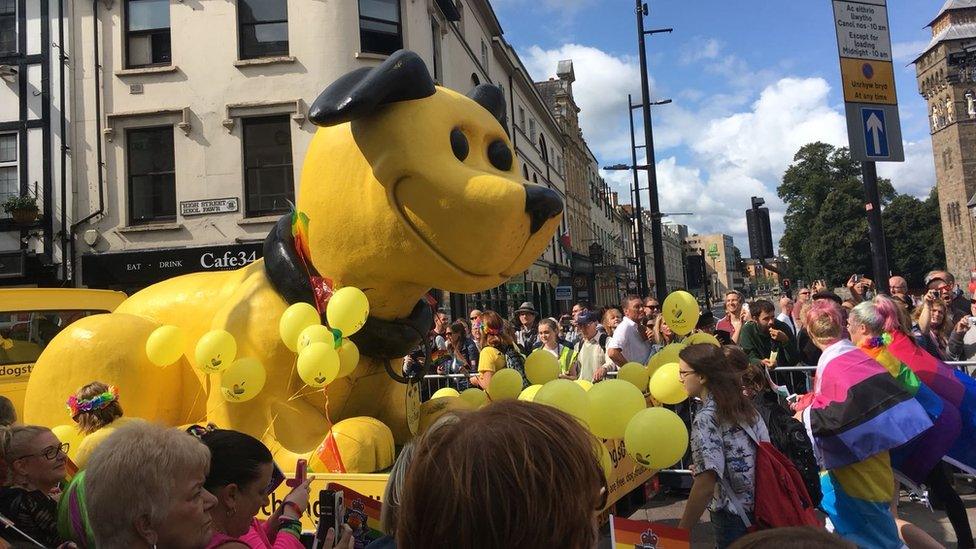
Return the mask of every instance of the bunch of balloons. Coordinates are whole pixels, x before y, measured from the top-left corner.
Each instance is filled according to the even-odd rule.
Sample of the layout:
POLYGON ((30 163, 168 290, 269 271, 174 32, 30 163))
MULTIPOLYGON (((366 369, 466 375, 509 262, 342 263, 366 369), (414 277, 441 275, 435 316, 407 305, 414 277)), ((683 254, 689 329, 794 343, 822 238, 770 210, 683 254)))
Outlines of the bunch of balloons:
POLYGON ((279 323, 279 333, 284 344, 291 350, 298 353, 297 370, 299 376, 308 386, 317 388, 324 387, 339 378, 349 375, 355 369, 360 357, 358 347, 347 338, 361 329, 369 315, 369 305, 367 297, 359 288, 345 287, 337 290, 331 297, 326 308, 327 326, 322 325, 319 312, 309 303, 297 303, 288 307, 281 317, 279 323))

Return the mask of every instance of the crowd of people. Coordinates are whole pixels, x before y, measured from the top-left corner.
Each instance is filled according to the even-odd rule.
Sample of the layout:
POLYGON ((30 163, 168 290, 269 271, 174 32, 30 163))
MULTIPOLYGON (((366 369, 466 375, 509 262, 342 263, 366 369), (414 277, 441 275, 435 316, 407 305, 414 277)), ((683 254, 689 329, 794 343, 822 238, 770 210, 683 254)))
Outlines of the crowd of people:
MULTIPOLYGON (((714 335, 721 345, 691 344, 680 350, 678 378, 696 404, 689 425, 693 482, 678 527, 692 530, 708 508, 718 547, 760 547, 807 539, 812 547, 939 547, 935 539, 898 516, 899 485, 927 488, 934 504, 948 515, 960 547, 974 547, 966 510, 953 485, 953 469, 976 466, 971 436, 976 428, 976 384, 943 361, 974 358, 976 302, 961 297, 949 272, 935 271, 925 277, 926 292, 916 299, 901 278, 892 276, 889 295, 878 295, 867 277, 851 277, 844 298, 818 283, 779 300, 779 312, 770 300, 745 301, 737 291, 726 294, 722 319, 702 312, 695 331, 714 335), (821 509, 834 536, 813 528, 747 534, 757 517, 758 447, 769 441, 798 471, 806 492, 801 500, 821 509), (773 382, 776 368, 815 363, 813 378, 789 385, 773 382)), ((0 536, 5 546, 79 547, 268 548, 303 548, 301 517, 309 511, 309 480, 295 487, 264 521, 257 518, 283 479, 269 449, 254 436, 209 425, 179 429, 125 417, 117 388, 95 381, 79 389, 66 403, 82 444, 74 450, 48 427, 18 424, 11 402, 0 398, 0 536)), ((599 461, 602 444, 578 421, 556 408, 508 399, 473 411, 448 412, 401 451, 389 475, 380 524, 385 535, 369 547, 553 547, 592 548, 598 543, 598 515, 607 506, 608 479, 599 461)), ((627 296, 618 308, 597 309, 581 301, 563 318, 541 318, 532 303, 522 303, 511 321, 490 310, 477 310, 452 323, 446 313, 438 311, 429 341, 435 372, 450 373, 465 386, 488 388, 494 374, 507 367, 524 374, 524 358, 533 351, 552 353, 559 365, 559 377, 597 383, 628 362, 644 364, 659 350, 683 339, 668 328, 657 299, 627 296)), ((357 547, 350 528, 329 532, 326 547, 357 547)), ((403 359, 406 372, 427 358, 413 354, 403 359)))

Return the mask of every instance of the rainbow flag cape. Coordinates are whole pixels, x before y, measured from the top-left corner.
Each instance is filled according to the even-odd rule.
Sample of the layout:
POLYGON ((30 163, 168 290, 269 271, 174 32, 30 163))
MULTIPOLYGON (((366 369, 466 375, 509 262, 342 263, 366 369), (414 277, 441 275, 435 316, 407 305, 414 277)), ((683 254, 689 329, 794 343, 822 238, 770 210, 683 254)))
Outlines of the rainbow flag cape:
POLYGON ((920 381, 916 374, 905 364, 889 352, 886 345, 860 348, 887 369, 900 383, 922 406, 933 423, 933 427, 906 444, 891 451, 891 464, 906 479, 917 485, 923 483, 926 477, 957 441, 961 430, 960 414, 957 408, 941 397, 920 381))
POLYGON ((902 333, 894 333, 888 349, 890 353, 908 366, 925 385, 958 411, 960 424, 960 434, 943 459, 972 474, 976 474, 976 434, 976 381, 965 374, 951 367, 917 346, 912 338, 902 333))
POLYGON ((654 522, 629 520, 610 515, 611 547, 615 549, 685 549, 690 547, 690 533, 686 530, 654 522))
POLYGON ((356 540, 356 546, 361 547, 369 544, 384 535, 380 525, 381 502, 364 495, 342 484, 331 482, 327 484, 327 489, 343 492, 343 499, 345 508, 343 521, 349 525, 353 532, 353 536, 356 540))
POLYGON ((874 455, 905 444, 932 427, 933 423, 920 403, 882 366, 847 340, 842 340, 824 350, 817 367, 817 377, 813 401, 804 415, 814 441, 814 446, 824 468, 830 470, 860 462, 874 455))

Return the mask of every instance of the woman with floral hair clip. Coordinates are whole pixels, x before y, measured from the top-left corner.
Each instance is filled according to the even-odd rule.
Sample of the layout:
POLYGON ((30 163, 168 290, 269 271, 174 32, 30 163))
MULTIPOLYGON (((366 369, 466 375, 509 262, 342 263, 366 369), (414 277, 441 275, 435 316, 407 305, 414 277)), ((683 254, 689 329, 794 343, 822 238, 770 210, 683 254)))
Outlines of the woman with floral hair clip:
POLYGON ((69 397, 66 404, 73 420, 78 426, 78 430, 82 439, 77 451, 73 459, 79 468, 84 468, 88 457, 97 445, 116 429, 129 420, 123 417, 123 410, 119 402, 119 392, 117 386, 110 386, 97 380, 82 387, 73 395, 69 397))

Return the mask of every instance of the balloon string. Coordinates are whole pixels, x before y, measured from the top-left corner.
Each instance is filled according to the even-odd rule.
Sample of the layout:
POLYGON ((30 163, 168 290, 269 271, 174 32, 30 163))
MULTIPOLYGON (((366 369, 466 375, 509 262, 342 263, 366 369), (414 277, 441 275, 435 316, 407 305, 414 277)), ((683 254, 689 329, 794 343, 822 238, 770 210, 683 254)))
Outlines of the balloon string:
POLYGON ((330 437, 333 442, 335 451, 335 456, 339 470, 338 473, 347 473, 333 433, 333 424, 329 412, 329 405, 328 384, 322 391, 325 397, 325 415, 329 428, 327 439, 327 441, 330 437))
POLYGON ((203 386, 204 385, 200 384, 194 398, 192 403, 188 410, 188 412, 184 421, 184 425, 188 421, 196 404, 198 401, 199 397, 203 391, 203 386))

